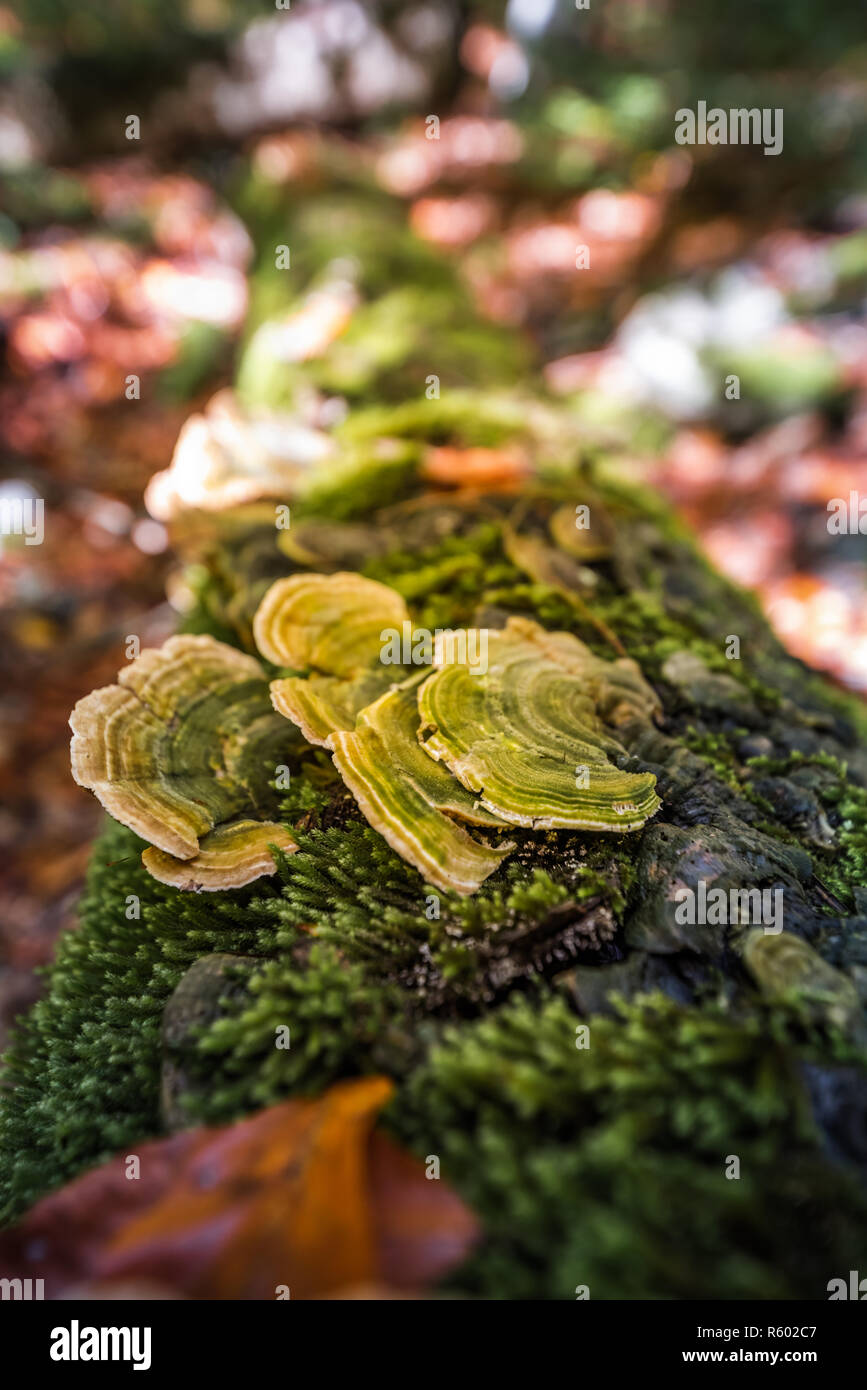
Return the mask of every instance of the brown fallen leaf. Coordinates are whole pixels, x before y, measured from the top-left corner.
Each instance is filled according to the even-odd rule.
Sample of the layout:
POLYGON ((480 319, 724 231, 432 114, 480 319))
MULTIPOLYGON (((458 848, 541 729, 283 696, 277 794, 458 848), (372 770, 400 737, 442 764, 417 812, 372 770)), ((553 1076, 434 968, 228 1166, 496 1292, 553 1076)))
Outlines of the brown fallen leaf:
POLYGON ((198 1299, 274 1299, 280 1286, 288 1287, 292 1299, 326 1297, 352 1287, 381 1286, 400 1292, 427 1288, 465 1258, 480 1233, 475 1217, 442 1180, 427 1180, 422 1164, 372 1128, 393 1087, 385 1077, 337 1083, 316 1100, 290 1100, 225 1128, 193 1130, 129 1148, 140 1159, 140 1178, 126 1178, 127 1155, 120 1155, 39 1202, 19 1225, 0 1236, 0 1277, 45 1279, 45 1297, 60 1297, 69 1286, 145 1280, 198 1299))

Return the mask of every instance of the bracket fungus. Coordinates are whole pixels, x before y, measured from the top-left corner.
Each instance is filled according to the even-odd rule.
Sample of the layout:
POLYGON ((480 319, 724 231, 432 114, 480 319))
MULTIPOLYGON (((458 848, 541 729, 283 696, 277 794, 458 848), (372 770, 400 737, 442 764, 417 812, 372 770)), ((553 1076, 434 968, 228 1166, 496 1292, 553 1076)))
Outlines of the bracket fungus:
POLYGON ((511 618, 505 629, 483 634, 494 655, 486 670, 474 659, 482 644, 478 632, 451 634, 468 639, 435 647, 434 666, 407 675, 407 666, 382 664, 382 632, 411 624, 403 598, 389 587, 355 574, 305 574, 277 581, 264 596, 253 624, 258 650, 275 664, 292 666, 303 674, 277 679, 270 685, 274 707, 297 725, 309 741, 330 749, 336 767, 369 823, 434 885, 466 894, 474 892, 515 846, 512 842, 490 844, 472 835, 466 826, 501 832, 509 826, 625 831, 639 829, 660 805, 653 774, 626 773, 613 760, 628 756, 609 728, 632 718, 649 719, 657 706, 657 698, 632 660, 603 661, 569 633, 550 633, 530 620, 511 618))
POLYGON ((165 884, 189 891, 214 891, 242 886, 274 871, 275 867, 272 846, 287 854, 298 847, 282 825, 242 818, 219 826, 201 839, 197 855, 191 861, 179 859, 151 845, 143 852, 142 862, 152 877, 165 884))
POLYGON ((275 664, 301 670, 310 668, 326 674, 350 678, 379 659, 381 629, 399 625, 409 617, 405 602, 395 589, 348 571, 327 575, 302 573, 274 583, 265 595, 254 620, 254 636, 260 653, 275 664))
POLYGON ((604 727, 600 713, 621 715, 625 707, 647 717, 656 699, 631 661, 607 662, 595 657, 579 640, 566 633, 549 633, 530 620, 511 618, 504 630, 489 632, 488 671, 474 674, 466 663, 454 662, 439 667, 421 686, 418 697, 422 745, 429 756, 443 761, 464 787, 477 794, 482 805, 512 824, 530 827, 625 831, 639 829, 660 805, 653 774, 634 774, 620 770, 610 759, 627 756, 625 750, 604 727))
POLYGON ((473 893, 515 845, 492 847, 475 839, 458 821, 494 827, 504 824, 476 803, 444 768, 437 768, 419 746, 416 687, 423 671, 396 685, 406 668, 381 662, 383 630, 400 630, 410 619, 403 597, 387 586, 353 573, 298 575, 276 582, 264 597, 253 624, 258 650, 273 662, 309 671, 308 675, 278 679, 271 683, 273 706, 299 727, 308 741, 328 748, 343 779, 368 821, 398 853, 440 889, 473 893))
POLYGON ((329 741, 335 765, 368 821, 400 856, 415 866, 432 885, 466 895, 475 891, 515 847, 513 841, 491 846, 476 839, 458 822, 503 829, 505 823, 476 802, 448 772, 428 758, 418 743, 418 710, 416 694, 417 676, 387 692, 359 714, 355 731, 335 731, 329 741))
POLYGON ((159 648, 149 649, 119 673, 117 684, 98 689, 78 702, 70 715, 72 772, 76 782, 94 792, 105 809, 148 842, 158 853, 145 852, 145 867, 164 882, 205 887, 236 886, 273 869, 266 861, 262 846, 270 842, 293 848, 281 825, 262 819, 277 808, 270 782, 292 743, 284 723, 271 708, 265 675, 258 661, 208 636, 176 636, 159 648))
POLYGON ((280 678, 270 684, 273 707, 297 725, 310 743, 326 747, 333 731, 354 728, 356 713, 379 696, 393 683, 395 671, 380 662, 382 629, 398 627, 409 618, 405 602, 392 588, 353 573, 341 572, 329 575, 313 574, 294 575, 273 584, 262 599, 254 619, 254 638, 259 651, 276 665, 309 672, 308 676, 280 678))

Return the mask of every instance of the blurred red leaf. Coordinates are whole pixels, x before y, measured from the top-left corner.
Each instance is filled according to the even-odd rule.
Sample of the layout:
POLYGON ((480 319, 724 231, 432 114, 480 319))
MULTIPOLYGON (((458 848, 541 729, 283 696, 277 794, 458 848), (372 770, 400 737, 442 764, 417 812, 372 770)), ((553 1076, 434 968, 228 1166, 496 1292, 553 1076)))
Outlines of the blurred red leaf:
POLYGON ((289 1286, 292 1299, 323 1297, 366 1285, 416 1291, 432 1284, 466 1256, 479 1234, 476 1219, 442 1180, 427 1180, 423 1166, 372 1126, 393 1088, 383 1077, 336 1084, 316 1100, 290 1100, 226 1128, 193 1130, 133 1147, 140 1161, 140 1178, 126 1178, 127 1158, 122 1154, 39 1202, 19 1225, 0 1236, 0 1276, 44 1279, 48 1299, 80 1283, 146 1280, 201 1299, 273 1299, 278 1285, 289 1286))

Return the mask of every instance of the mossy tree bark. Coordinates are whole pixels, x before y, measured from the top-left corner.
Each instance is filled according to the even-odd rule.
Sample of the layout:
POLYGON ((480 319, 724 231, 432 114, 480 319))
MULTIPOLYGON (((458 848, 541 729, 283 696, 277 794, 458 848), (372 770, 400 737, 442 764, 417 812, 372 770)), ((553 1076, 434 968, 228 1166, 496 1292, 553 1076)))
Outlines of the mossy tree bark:
POLYGON ((324 749, 294 747, 279 817, 301 848, 268 877, 239 890, 198 896, 157 884, 139 865, 141 841, 112 823, 97 847, 78 930, 61 942, 46 995, 21 1028, 10 1057, 2 1122, 7 1220, 64 1179, 140 1138, 195 1121, 223 1121, 352 1075, 384 1071, 398 1086, 387 1122, 421 1155, 439 1154, 445 1175, 482 1216, 486 1240, 454 1287, 485 1296, 573 1297, 576 1284, 598 1297, 826 1297, 827 1282, 856 1266, 867 1228, 864 1015, 867 992, 867 723, 861 706, 785 655, 752 600, 713 572, 660 501, 623 480, 610 447, 579 432, 568 408, 543 396, 526 343, 477 319, 450 269, 408 235, 399 209, 362 189, 284 202, 254 183, 242 197, 260 249, 251 323, 237 381, 244 406, 300 410, 339 394, 349 411, 332 432, 343 460, 326 483, 292 506, 288 545, 270 515, 239 509, 179 530, 179 542, 195 549, 195 605, 184 626, 252 652, 252 616, 272 581, 296 572, 352 570, 397 590, 419 628, 501 627, 515 614, 577 637, 600 658, 630 657, 659 700, 659 713, 622 723, 623 770, 654 775, 662 808, 633 834, 509 827, 517 849, 472 896, 434 889, 368 826, 324 749), (287 364, 261 325, 348 278, 356 301, 349 326, 315 357, 287 364), (585 504, 606 520, 604 543, 581 555, 558 543, 558 515, 585 504), (685 891, 722 890, 727 908, 690 921, 685 891), (485 487, 448 486, 442 450, 448 463, 488 471, 485 487), (770 916, 727 907, 751 889, 770 916), (292 275, 274 268, 274 245, 292 244, 292 275), (292 1049, 274 1050, 275 1029, 289 1025, 292 1049))

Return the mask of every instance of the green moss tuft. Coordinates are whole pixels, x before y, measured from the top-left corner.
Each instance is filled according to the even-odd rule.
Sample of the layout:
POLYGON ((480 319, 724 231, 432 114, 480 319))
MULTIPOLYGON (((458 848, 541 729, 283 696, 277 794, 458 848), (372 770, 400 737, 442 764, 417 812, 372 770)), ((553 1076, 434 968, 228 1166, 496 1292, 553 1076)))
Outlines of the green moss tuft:
POLYGON ((97 843, 80 912, 80 926, 60 941, 56 961, 48 973, 48 989, 18 1032, 7 1060, 6 1085, 9 1089, 0 1112, 0 1150, 3 1179, 0 1219, 9 1220, 45 1191, 132 1142, 157 1132, 161 1018, 164 1004, 186 968, 201 954, 218 949, 256 953, 256 932, 243 911, 243 893, 215 903, 159 886, 140 866, 141 840, 112 822, 97 843))
MULTIPOLYGON (((400 990, 370 986, 361 967, 346 963, 333 945, 315 943, 302 967, 297 958, 270 961, 249 979, 246 995, 198 1037, 195 1047, 184 1052, 187 1092, 184 1103, 190 1122, 223 1123, 292 1095, 315 1094, 339 1079, 385 1070, 388 1054, 387 1038, 398 1038, 402 1003, 400 990), (289 1047, 276 1045, 280 1030, 288 1028, 289 1047)), ((398 1061, 406 1062, 395 1041, 391 1047, 398 1061)))
POLYGON ((758 1022, 681 1008, 660 996, 622 1007, 620 1017, 591 1020, 589 1049, 576 1049, 576 1018, 562 999, 544 995, 539 1000, 515 999, 484 1019, 450 1030, 401 1089, 390 1110, 390 1124, 420 1156, 438 1154, 445 1175, 484 1217, 487 1241, 452 1283, 461 1291, 489 1298, 574 1298, 577 1285, 589 1285, 591 1298, 824 1298, 827 1279, 848 1268, 862 1246, 867 1203, 855 1181, 825 1163, 801 1087, 794 1053, 758 1022), (727 1158, 740 1158, 740 1179, 726 1178, 727 1158))

